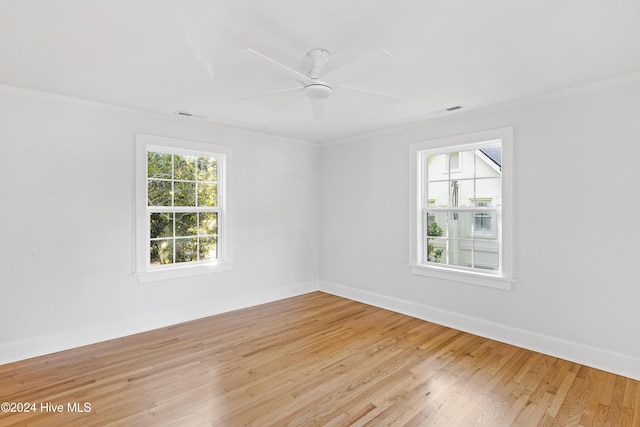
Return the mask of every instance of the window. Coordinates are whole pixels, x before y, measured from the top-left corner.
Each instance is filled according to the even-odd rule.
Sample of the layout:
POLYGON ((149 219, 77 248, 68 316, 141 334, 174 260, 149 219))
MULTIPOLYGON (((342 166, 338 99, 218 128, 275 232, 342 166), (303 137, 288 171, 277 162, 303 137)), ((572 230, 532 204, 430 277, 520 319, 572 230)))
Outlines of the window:
POLYGON ((229 237, 228 181, 230 147, 141 134, 137 134, 137 242, 137 274, 140 281, 156 280, 229 270, 229 237))
POLYGON ((411 216, 412 236, 410 265, 412 273, 508 289, 513 281, 512 264, 512 197, 512 128, 504 128, 484 132, 411 144, 412 178, 412 203, 411 216))

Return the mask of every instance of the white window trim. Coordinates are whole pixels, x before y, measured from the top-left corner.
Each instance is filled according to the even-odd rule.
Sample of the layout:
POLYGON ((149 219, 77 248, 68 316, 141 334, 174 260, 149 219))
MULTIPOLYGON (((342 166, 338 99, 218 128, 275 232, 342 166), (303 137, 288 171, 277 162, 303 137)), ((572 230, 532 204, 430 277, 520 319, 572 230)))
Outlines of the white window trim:
POLYGON ((137 133, 136 138, 136 197, 135 212, 136 228, 135 232, 136 252, 135 275, 140 283, 185 277, 228 271, 232 269, 232 246, 231 232, 232 228, 231 197, 228 190, 231 186, 231 146, 215 144, 137 133), (220 156, 222 161, 218 168, 218 194, 221 219, 218 231, 218 249, 220 253, 220 258, 209 262, 187 263, 179 265, 152 267, 148 265, 149 239, 149 228, 147 210, 147 149, 164 150, 169 149, 215 156, 220 156))
POLYGON ((413 143, 410 146, 410 253, 409 267, 412 274, 507 290, 511 290, 515 281, 513 265, 513 249, 514 245, 513 228, 513 127, 507 127, 486 131, 413 143), (464 151, 480 148, 488 142, 500 140, 502 145, 502 197, 501 220, 498 231, 502 238, 501 271, 497 272, 468 271, 444 266, 423 264, 420 257, 423 252, 423 242, 421 225, 422 219, 422 207, 420 202, 422 198, 421 167, 421 151, 430 150, 433 154, 455 151, 464 151))

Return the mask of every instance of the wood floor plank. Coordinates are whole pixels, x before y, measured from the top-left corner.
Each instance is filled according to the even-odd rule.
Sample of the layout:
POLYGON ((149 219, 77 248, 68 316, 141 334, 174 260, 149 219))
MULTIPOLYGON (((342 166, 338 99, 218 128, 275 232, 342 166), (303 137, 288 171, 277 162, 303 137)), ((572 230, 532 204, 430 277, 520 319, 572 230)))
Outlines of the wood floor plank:
POLYGON ((393 425, 418 426, 627 426, 640 427, 640 385, 637 381, 608 373, 321 292, 312 293, 89 346, 0 366, 0 402, 31 402, 37 405, 36 411, 0 412, 0 426, 17 425, 42 426, 244 426, 370 426, 393 425), (41 409, 46 405, 63 405, 63 412, 41 409), (86 402, 90 407, 88 412, 73 411, 79 407, 86 402))

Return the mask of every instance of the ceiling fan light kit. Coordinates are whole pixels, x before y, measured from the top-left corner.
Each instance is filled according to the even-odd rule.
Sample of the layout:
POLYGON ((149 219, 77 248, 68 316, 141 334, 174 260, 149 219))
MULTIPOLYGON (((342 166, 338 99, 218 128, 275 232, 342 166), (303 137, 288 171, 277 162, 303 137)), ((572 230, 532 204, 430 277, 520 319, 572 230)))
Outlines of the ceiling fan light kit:
MULTIPOLYGON (((307 55, 311 63, 310 71, 305 75, 253 49, 244 50, 273 67, 280 72, 302 84, 300 87, 272 91, 262 94, 245 97, 247 99, 279 93, 288 92, 303 92, 310 100, 314 118, 318 119, 323 116, 324 108, 324 100, 330 97, 333 93, 334 86, 320 78, 326 65, 332 56, 328 50, 320 48, 316 48, 309 51, 307 55)), ((356 98, 394 103, 398 103, 401 98, 379 92, 345 85, 338 85, 339 88, 347 89, 343 93, 347 96, 357 97, 356 98)), ((383 52, 387 57, 391 55, 385 49, 381 49, 377 52, 383 52)), ((343 68, 354 63, 352 62, 342 67, 343 68)))
POLYGON ((304 87, 304 94, 310 98, 317 99, 325 99, 329 97, 332 93, 332 88, 328 84, 319 81, 319 82, 309 84, 304 87))

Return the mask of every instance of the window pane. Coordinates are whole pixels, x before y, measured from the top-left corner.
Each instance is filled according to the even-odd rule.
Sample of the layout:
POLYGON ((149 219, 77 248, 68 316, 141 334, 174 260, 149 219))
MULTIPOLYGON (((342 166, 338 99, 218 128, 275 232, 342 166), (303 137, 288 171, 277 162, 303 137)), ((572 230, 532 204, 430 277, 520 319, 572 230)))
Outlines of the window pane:
POLYGON ((444 231, 443 227, 446 223, 446 214, 433 215, 429 214, 427 221, 427 226, 426 235, 430 237, 440 237, 444 235, 444 231), (442 218, 442 222, 438 222, 438 217, 442 218))
POLYGON ((150 213, 150 238, 173 237, 173 213, 150 213))
POLYGON ((428 183, 428 193, 427 198, 434 201, 434 206, 446 207, 449 206, 449 184, 448 180, 443 182, 432 182, 428 183))
POLYGON ((454 172, 452 171, 457 171, 461 169, 461 153, 455 152, 453 152, 448 154, 448 170, 454 172))
POLYGON ((208 212, 204 213, 200 213, 199 216, 200 220, 199 227, 199 235, 212 235, 217 234, 217 213, 211 213, 208 212))
POLYGON ((172 200, 172 186, 170 181, 159 181, 150 179, 148 182, 148 206, 171 206, 172 200))
POLYGON ((459 153, 460 158, 459 163, 458 173, 452 176, 458 179, 473 179, 475 171, 476 164, 475 163, 475 157, 474 151, 463 151, 459 153))
POLYGON ((438 155, 433 155, 428 157, 426 161, 427 169, 428 173, 427 180, 431 181, 438 180, 446 179, 448 174, 446 166, 447 154, 440 154, 438 155))
POLYGON ((173 240, 169 239, 163 240, 152 240, 150 243, 150 265, 173 264, 173 240))
POLYGON ((458 181, 451 181, 450 188, 451 196, 452 200, 451 202, 451 206, 472 206, 472 201, 474 197, 474 180, 460 180, 458 181))
POLYGON ((200 181, 206 181, 217 182, 217 163, 216 159, 210 158, 198 158, 198 173, 197 179, 200 181))
POLYGON ((484 233, 488 234, 492 232, 492 213, 475 213, 474 216, 474 233, 484 233))
POLYGON ((147 176, 150 178, 157 178, 172 179, 172 154, 167 154, 155 152, 147 152, 147 176))
POLYGON ((497 241, 492 241, 476 240, 474 243, 474 267, 491 270, 498 270, 499 264, 499 253, 497 241))
POLYGON ((436 236, 436 237, 444 235, 443 230, 446 225, 446 220, 447 214, 443 212, 427 212, 427 235, 432 236, 436 236), (441 234, 436 234, 440 232, 441 234), (431 229, 429 228, 431 225, 431 229), (437 230, 440 229, 440 231, 437 230))
POLYGON ((217 206, 217 184, 198 183, 198 206, 217 206))
POLYGON ((179 180, 195 180, 195 169, 196 171, 195 162, 196 158, 192 156, 174 155, 174 179, 179 180))
POLYGON ((437 238, 427 238, 427 246, 426 261, 431 262, 441 263, 445 263, 446 259, 445 254, 446 246, 445 239, 437 238))
POLYGON ((502 178, 488 178, 486 179, 480 179, 476 180, 476 197, 482 199, 490 199, 492 202, 492 206, 498 206, 501 204, 502 184, 502 178))
POLYGON ((175 206, 195 206, 196 198, 195 191, 196 193, 196 186, 195 182, 174 182, 174 200, 175 206))
POLYGON ((495 177, 500 176, 500 171, 502 163, 502 152, 501 147, 492 147, 488 148, 484 148, 476 151, 476 177, 495 177))
POLYGON ((199 250, 200 260, 208 260, 217 258, 217 237, 199 237, 199 250))
POLYGON ((193 212, 187 213, 175 213, 176 221, 176 236, 193 236, 197 235, 197 213, 193 212))
POLYGON ((186 238, 176 239, 176 263, 197 261, 197 238, 186 238))
POLYGON ((453 238, 466 237, 467 233, 470 232, 469 219, 471 214, 467 212, 468 213, 448 213, 448 220, 446 226, 446 237, 453 238))
POLYGON ((452 238, 462 238, 471 237, 472 224, 473 218, 473 214, 469 212, 460 212, 456 213, 448 213, 448 220, 445 227, 442 228, 446 228, 446 236, 452 238))
POLYGON ((466 266, 471 266, 472 264, 471 259, 472 255, 471 253, 473 246, 472 240, 460 239, 450 239, 449 242, 449 256, 448 263, 449 265, 466 266))

